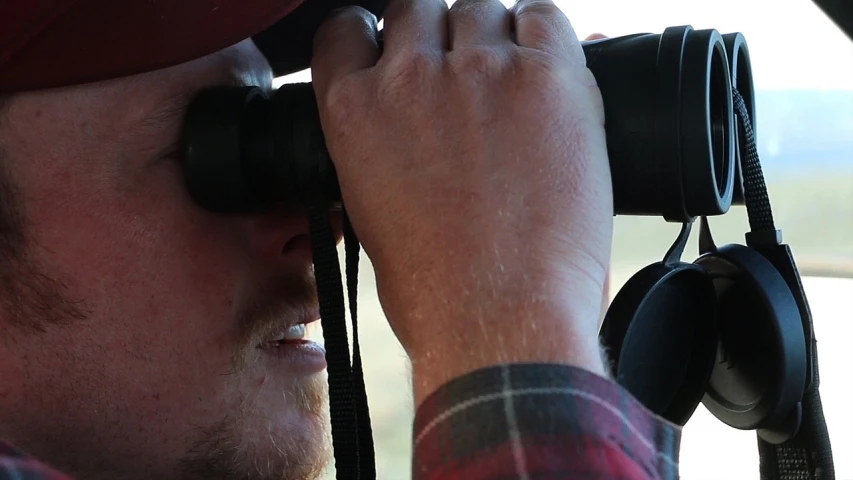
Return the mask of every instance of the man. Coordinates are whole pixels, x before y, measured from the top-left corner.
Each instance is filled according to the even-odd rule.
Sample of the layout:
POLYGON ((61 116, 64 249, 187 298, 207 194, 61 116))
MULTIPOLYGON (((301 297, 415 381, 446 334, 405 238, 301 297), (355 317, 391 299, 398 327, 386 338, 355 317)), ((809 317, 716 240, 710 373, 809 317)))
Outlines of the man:
MULTIPOLYGON (((269 64, 249 38, 296 6, 287 2, 217 2, 231 16, 219 21, 208 2, 80 2, 61 10, 52 3, 35 1, 36 8, 14 7, 1 23, 17 30, 0 37, 0 84, 7 97, 2 113, 2 308, 0 318, 0 437, 9 442, 0 464, 7 478, 62 478, 34 460, 79 479, 314 479, 329 461, 323 348, 303 341, 303 325, 318 319, 306 218, 299 212, 276 210, 261 215, 223 216, 201 210, 187 194, 175 148, 186 106, 196 92, 213 85, 272 85, 269 64), (126 44, 127 56, 94 57, 97 48, 119 52, 114 45, 55 44, 68 53, 64 72, 38 64, 61 35, 86 39, 85 31, 126 44), (182 38, 174 29, 193 21, 199 38, 182 38), (175 19, 195 7, 199 16, 175 19)), ((600 96, 568 20, 547 0, 522 0, 509 11, 496 0, 458 0, 450 10, 441 0, 394 0, 385 11, 384 53, 377 49, 375 18, 357 7, 336 11, 317 32, 312 69, 324 129, 353 225, 375 267, 380 298, 390 324, 411 359, 416 406, 413 475, 417 479, 554 478, 675 478, 679 430, 654 417, 608 379, 596 338, 610 249, 612 202, 600 96)))

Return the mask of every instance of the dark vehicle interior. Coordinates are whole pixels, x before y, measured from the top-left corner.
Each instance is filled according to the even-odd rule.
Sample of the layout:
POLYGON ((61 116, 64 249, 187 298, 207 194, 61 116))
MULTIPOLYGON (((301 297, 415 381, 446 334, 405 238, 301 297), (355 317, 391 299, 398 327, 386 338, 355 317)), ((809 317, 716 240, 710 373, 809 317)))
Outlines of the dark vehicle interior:
MULTIPOLYGON (((684 428, 680 475, 684 479, 853 480, 853 355, 853 176, 853 3, 845 0, 791 0, 773 3, 750 0, 621 2, 615 15, 613 2, 557 2, 582 37, 599 31, 609 38, 584 42, 587 64, 597 79, 604 98, 616 217, 610 306, 602 323, 600 338, 612 357, 614 377, 649 409, 684 428)), ((330 393, 354 397, 353 404, 331 409, 333 427, 357 420, 359 427, 335 451, 336 463, 355 467, 330 473, 330 478, 408 478, 411 413, 404 354, 382 321, 370 265, 352 234, 338 252, 322 219, 327 208, 341 208, 335 174, 324 145, 310 82, 311 33, 331 9, 355 2, 381 16, 384 0, 307 2, 286 19, 254 38, 277 72, 279 90, 269 98, 256 90, 241 88, 219 89, 202 94, 190 109, 186 128, 188 186, 197 202, 212 211, 252 211, 276 200, 303 204, 316 221, 312 227, 318 284, 329 294, 320 298, 323 330, 329 359, 330 393), (345 295, 351 307, 358 291, 358 326, 352 321, 352 353, 348 342, 345 295), (245 145, 264 141, 287 153, 285 161, 245 145)))

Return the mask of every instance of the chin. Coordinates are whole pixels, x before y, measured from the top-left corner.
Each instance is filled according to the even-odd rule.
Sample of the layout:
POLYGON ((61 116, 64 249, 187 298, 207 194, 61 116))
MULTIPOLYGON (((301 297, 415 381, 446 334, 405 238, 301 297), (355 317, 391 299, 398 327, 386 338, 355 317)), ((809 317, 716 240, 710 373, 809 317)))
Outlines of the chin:
POLYGON ((253 431, 248 437, 244 450, 244 457, 247 461, 241 468, 240 478, 295 480, 317 480, 329 464, 332 457, 331 440, 325 419, 302 419, 301 425, 293 424, 274 424, 269 427, 253 431))
POLYGON ((199 479, 218 480, 244 479, 261 480, 315 480, 320 478, 332 459, 331 440, 329 424, 326 374, 319 373, 284 386, 269 380, 261 382, 261 388, 244 396, 241 406, 237 411, 206 431, 181 462, 181 478, 189 480, 199 479))
POLYGON ((257 434, 262 432, 253 431, 241 441, 235 443, 232 436, 230 440, 212 438, 210 442, 198 445, 193 454, 181 461, 180 478, 186 480, 233 480, 241 479, 264 480, 318 480, 329 464, 332 457, 330 443, 325 435, 318 435, 314 433, 307 435, 303 432, 286 431, 286 436, 257 434))

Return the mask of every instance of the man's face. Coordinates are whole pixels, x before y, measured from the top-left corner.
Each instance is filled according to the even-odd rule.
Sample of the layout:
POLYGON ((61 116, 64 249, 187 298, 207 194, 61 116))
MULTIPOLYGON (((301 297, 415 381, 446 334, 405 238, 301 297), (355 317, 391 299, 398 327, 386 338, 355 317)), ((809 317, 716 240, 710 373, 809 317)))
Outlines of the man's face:
POLYGON ((283 334, 282 325, 318 319, 306 217, 282 210, 254 216, 220 216, 199 209, 186 193, 175 149, 185 108, 194 93, 213 85, 256 85, 269 89, 272 77, 268 64, 249 40, 201 60, 157 72, 92 85, 24 94, 15 99, 2 127, 5 169, 17 187, 24 221, 24 247, 2 276, 0 321, 0 436, 80 478, 310 478, 328 461, 325 401, 325 364, 315 348, 265 343, 283 334))

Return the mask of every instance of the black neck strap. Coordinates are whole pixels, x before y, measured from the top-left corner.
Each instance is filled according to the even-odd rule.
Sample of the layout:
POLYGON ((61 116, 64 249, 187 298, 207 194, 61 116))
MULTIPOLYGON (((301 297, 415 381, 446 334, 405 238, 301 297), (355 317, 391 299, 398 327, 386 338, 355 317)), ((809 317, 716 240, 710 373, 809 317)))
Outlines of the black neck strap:
POLYGON ((793 256, 788 246, 782 243, 781 232, 775 227, 768 195, 758 155, 755 136, 744 100, 738 91, 734 90, 733 100, 738 123, 739 144, 743 146, 741 158, 744 175, 744 199, 749 220, 750 232, 746 234, 746 244, 765 256, 783 276, 796 299, 800 309, 807 346, 809 364, 808 368, 807 386, 802 403, 802 418, 799 431, 792 439, 780 444, 771 443, 763 439, 759 430, 758 441, 761 480, 833 480, 835 476, 830 442, 819 392, 818 353, 811 314, 793 256))
MULTIPOLYGON (((320 194, 316 194, 308 207, 315 271, 327 361, 331 426, 335 465, 338 480, 372 480, 376 478, 375 460, 372 433, 359 346, 356 309, 357 298, 358 265, 360 250, 359 243, 352 229, 345 211, 343 213, 343 226, 346 255, 347 288, 351 313, 353 340, 353 355, 351 364, 346 322, 346 312, 341 274, 335 239, 329 217, 327 200, 320 194)), ((321 192, 320 187, 312 191, 321 192)))

